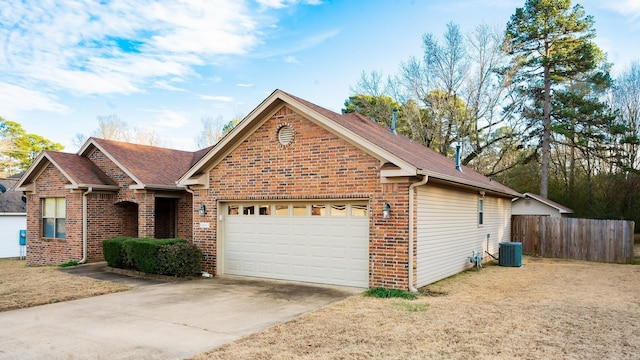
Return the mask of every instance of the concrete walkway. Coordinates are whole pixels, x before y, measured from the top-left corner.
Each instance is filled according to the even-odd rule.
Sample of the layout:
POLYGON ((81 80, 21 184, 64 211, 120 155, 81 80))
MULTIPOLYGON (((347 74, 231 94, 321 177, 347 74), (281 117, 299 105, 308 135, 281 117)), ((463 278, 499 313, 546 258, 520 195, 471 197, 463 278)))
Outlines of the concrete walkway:
POLYGON ((0 313, 0 359, 180 359, 192 356, 274 325, 288 321, 302 314, 358 293, 363 289, 317 286, 295 283, 232 277, 223 277, 143 286, 124 292, 0 313))

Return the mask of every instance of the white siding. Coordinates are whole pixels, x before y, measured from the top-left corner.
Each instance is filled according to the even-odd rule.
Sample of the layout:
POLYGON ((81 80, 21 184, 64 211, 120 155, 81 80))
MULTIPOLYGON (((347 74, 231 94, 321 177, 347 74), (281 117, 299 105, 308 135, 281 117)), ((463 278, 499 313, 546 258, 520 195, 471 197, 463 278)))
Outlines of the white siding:
POLYGON ((533 199, 519 199, 514 201, 512 207, 512 215, 537 215, 542 216, 561 217, 560 213, 557 209, 533 199))
POLYGON ((0 214, 0 233, 0 258, 20 257, 19 230, 26 229, 26 214, 13 214, 7 213, 5 214, 0 214))
POLYGON ((484 197, 484 225, 478 225, 478 201, 481 197, 478 193, 461 191, 451 188, 428 185, 418 188, 417 211, 417 286, 423 286, 453 275, 472 266, 469 260, 474 251, 482 251, 484 258, 488 257, 484 251, 497 255, 499 248, 498 242, 510 241, 511 200, 507 199, 488 196, 484 197), (491 235, 487 248, 487 234, 491 235))

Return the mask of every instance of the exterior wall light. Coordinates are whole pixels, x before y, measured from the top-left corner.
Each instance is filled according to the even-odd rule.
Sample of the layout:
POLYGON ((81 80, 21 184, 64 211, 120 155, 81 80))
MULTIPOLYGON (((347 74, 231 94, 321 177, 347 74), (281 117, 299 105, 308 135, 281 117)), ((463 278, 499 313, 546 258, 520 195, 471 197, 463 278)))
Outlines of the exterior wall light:
POLYGON ((205 204, 201 204, 199 208, 199 215, 201 216, 205 216, 207 213, 207 209, 205 204))
POLYGON ((390 218, 391 208, 389 204, 390 203, 385 203, 384 207, 383 208, 383 219, 388 219, 390 218))

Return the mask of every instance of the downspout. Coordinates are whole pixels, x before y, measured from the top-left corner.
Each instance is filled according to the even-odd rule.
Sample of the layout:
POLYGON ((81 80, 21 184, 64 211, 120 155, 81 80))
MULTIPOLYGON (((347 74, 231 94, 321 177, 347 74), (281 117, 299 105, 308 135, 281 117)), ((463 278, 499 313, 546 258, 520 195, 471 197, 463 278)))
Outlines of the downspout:
POLYGON ((419 292, 414 286, 413 274, 414 266, 414 254, 413 256, 414 248, 414 188, 426 184, 428 181, 428 176, 424 174, 422 180, 416 183, 412 183, 409 187, 409 242, 408 249, 409 253, 408 270, 409 291, 415 293, 419 292))
POLYGON ((87 195, 93 192, 93 188, 89 187, 83 194, 83 210, 82 208, 83 214, 83 221, 82 225, 83 233, 82 242, 83 240, 82 248, 83 246, 83 258, 77 263, 82 264, 87 261, 87 242, 88 244, 87 227, 88 218, 87 210, 88 204, 87 199, 87 195))
POLYGON ((191 222, 191 231, 192 229, 191 238, 191 244, 193 244, 194 236, 194 220, 195 220, 193 215, 194 209, 195 191, 189 187, 191 186, 186 184, 185 189, 185 190, 192 195, 191 202, 191 211, 192 215, 191 222))

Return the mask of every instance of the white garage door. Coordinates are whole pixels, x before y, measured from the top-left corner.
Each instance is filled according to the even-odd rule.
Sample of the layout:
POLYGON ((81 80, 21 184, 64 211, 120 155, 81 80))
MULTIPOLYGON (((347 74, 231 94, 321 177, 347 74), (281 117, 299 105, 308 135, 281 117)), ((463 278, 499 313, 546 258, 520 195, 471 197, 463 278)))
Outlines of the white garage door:
POLYGON ((315 202, 309 203, 231 203, 221 207, 224 212, 224 238, 220 245, 223 249, 223 272, 227 274, 360 287, 368 287, 369 212, 367 203, 345 202, 315 202))

